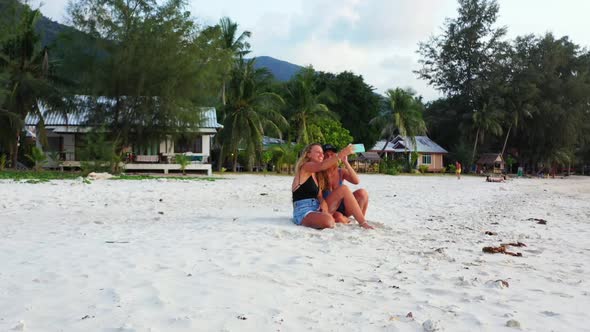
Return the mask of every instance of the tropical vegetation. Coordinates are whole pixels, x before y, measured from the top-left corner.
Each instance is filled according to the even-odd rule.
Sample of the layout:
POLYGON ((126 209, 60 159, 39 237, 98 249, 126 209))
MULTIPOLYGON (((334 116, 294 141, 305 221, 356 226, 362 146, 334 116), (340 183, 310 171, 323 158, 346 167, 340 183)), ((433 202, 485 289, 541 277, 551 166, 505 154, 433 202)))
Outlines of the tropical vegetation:
MULTIPOLYGON (((218 122, 223 125, 213 141, 213 161, 217 169, 238 170, 238 163, 251 171, 255 165, 273 165, 276 170, 290 172, 300 150, 304 145, 314 141, 342 146, 352 142, 371 147, 379 140, 391 141, 397 135, 412 137, 426 134, 451 152, 445 160, 449 170, 458 159, 468 170, 482 152, 500 152, 512 166, 524 167, 533 172, 542 168, 589 164, 590 157, 590 52, 566 36, 544 35, 525 35, 507 39, 507 28, 497 25, 499 6, 496 0, 458 0, 457 17, 446 20, 439 34, 419 44, 420 65, 415 74, 441 93, 441 98, 426 102, 410 88, 398 88, 403 82, 391 82, 391 88, 380 94, 360 76, 348 71, 336 74, 316 71, 311 65, 302 69, 288 81, 277 81, 268 70, 256 68, 256 57, 251 57, 250 32, 241 30, 239 24, 225 16, 212 26, 198 25, 182 0, 157 1, 153 0, 73 0, 67 12, 73 27, 63 30, 59 37, 48 42, 40 37, 43 31, 39 27, 40 12, 22 1, 6 0, 0 5, 0 168, 41 165, 45 160, 33 146, 45 151, 44 118, 51 113, 83 113, 86 122, 98 129, 86 139, 87 171, 104 167, 115 172, 122 159, 123 148, 130 145, 148 145, 170 136, 179 136, 197 129, 202 121, 199 106, 216 107, 218 122), (23 125, 27 115, 38 117, 37 140, 32 144, 23 125), (281 145, 263 146, 264 136, 282 139, 281 145)), ((388 161, 381 169, 391 174, 399 172, 403 166, 397 161, 388 161)), ((414 168, 413 151, 408 151, 406 169, 414 168)))

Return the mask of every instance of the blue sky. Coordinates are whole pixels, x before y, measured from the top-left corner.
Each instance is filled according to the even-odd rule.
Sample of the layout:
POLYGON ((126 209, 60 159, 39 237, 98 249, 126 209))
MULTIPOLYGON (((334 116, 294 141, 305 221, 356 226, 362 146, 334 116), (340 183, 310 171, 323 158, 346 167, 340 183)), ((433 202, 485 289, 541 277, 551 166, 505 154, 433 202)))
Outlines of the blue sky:
MULTIPOLYGON (((456 17, 457 0, 260 0, 254 1, 232 0, 189 0, 189 9, 197 21, 205 25, 216 24, 223 15, 239 23, 241 30, 248 30, 252 32, 251 42, 253 55, 266 55, 300 65, 313 65, 315 69, 336 73, 347 70, 363 76, 367 83, 375 87, 380 94, 389 88, 410 87, 429 100, 437 98, 438 93, 423 81, 417 79, 412 71, 418 68, 417 44, 440 32, 446 17, 456 17)), ((552 31, 558 38, 567 35, 576 43, 585 47, 590 47, 590 34, 585 16, 590 12, 590 0, 499 0, 500 9, 498 26, 507 26, 509 38, 530 33, 541 34, 552 31)), ((42 13, 56 21, 67 24, 66 0, 29 0, 33 7, 40 6, 42 13)))

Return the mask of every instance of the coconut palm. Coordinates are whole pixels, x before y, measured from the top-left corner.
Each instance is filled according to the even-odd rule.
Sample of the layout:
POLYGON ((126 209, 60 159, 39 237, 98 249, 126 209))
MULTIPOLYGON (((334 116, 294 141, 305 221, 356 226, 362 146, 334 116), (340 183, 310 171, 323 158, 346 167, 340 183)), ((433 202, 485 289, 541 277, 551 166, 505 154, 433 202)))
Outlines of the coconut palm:
MULTIPOLYGON (((228 52, 228 56, 232 59, 236 59, 243 58, 246 54, 250 53, 250 44, 246 41, 251 35, 251 31, 243 31, 238 37, 238 24, 234 22, 228 17, 224 17, 220 19, 219 25, 221 29, 222 47, 228 52)), ((226 105, 226 81, 225 78, 222 87, 222 104, 226 105)), ((227 71, 228 76, 231 69, 231 65, 227 71)))
POLYGON ((281 173, 284 165, 286 165, 288 174, 291 174, 294 167, 297 161, 297 158, 300 151, 303 150, 304 146, 300 144, 296 145, 289 143, 273 146, 270 150, 273 155, 273 159, 276 159, 277 172, 281 173))
POLYGON ((476 151, 478 142, 483 142, 485 134, 489 132, 490 133, 497 136, 502 135, 503 131, 501 124, 501 113, 493 108, 488 106, 486 103, 480 111, 475 111, 472 116, 473 122, 473 126, 476 132, 473 151, 471 161, 472 165, 475 160, 476 151))
MULTIPOLYGON (((227 66, 224 71, 222 84, 221 97, 223 106, 226 105, 226 98, 227 82, 230 78, 232 68, 233 64, 250 52, 250 44, 246 41, 251 35, 251 31, 243 31, 238 37, 238 24, 234 22, 228 17, 222 17, 218 25, 221 31, 221 47, 225 50, 225 54, 227 66)), ((221 143, 219 155, 218 171, 221 171, 224 152, 224 145, 221 143)), ((225 119, 225 106, 223 107, 219 113, 219 120, 223 123, 225 119)), ((223 129, 220 130, 219 137, 223 137, 223 129)))
POLYGON ((26 154, 25 156, 35 164, 34 168, 36 172, 40 171, 42 167, 43 164, 47 161, 47 157, 45 153, 39 148, 35 146, 33 148, 32 146, 31 154, 26 154))
POLYGON ((63 94, 58 88, 57 79, 50 69, 54 63, 50 62, 48 48, 41 48, 39 36, 35 30, 35 24, 41 16, 39 10, 33 10, 26 4, 18 13, 20 21, 14 26, 14 30, 10 37, 3 40, 0 45, 0 72, 4 73, 3 85, 8 92, 0 108, 0 122, 6 127, 6 134, 2 135, 3 139, 9 139, 8 143, 11 147, 12 161, 12 167, 16 168, 20 136, 27 114, 36 115, 39 120, 39 138, 44 141, 44 124, 43 117, 48 114, 43 114, 39 106, 46 106, 48 113, 58 109, 62 114, 67 114, 66 103, 63 98, 63 94))
POLYGON ((291 80, 287 86, 287 94, 288 104, 291 109, 289 110, 291 122, 295 125, 297 138, 297 143, 304 144, 310 143, 311 135, 310 124, 322 118, 330 118, 334 119, 337 117, 335 113, 331 112, 324 102, 333 101, 334 97, 327 91, 316 93, 315 82, 315 70, 310 66, 303 69, 291 80))
MULTIPOLYGON (((255 156, 260 161, 262 150, 262 139, 265 134, 281 137, 282 129, 288 128, 288 123, 278 110, 284 103, 283 99, 275 93, 266 92, 265 87, 270 84, 271 76, 267 70, 254 68, 255 59, 249 60, 239 59, 236 63, 231 75, 231 79, 228 85, 228 102, 225 108, 224 128, 221 137, 224 146, 228 147, 228 153, 232 154, 233 171, 236 172, 237 164, 238 149, 245 149, 248 156, 255 156)), ((220 160, 224 160, 222 155, 220 160)))
POLYGON ((426 126, 422 116, 423 106, 420 100, 414 96, 414 92, 396 88, 395 90, 391 89, 386 91, 386 103, 387 107, 378 116, 371 120, 371 124, 375 124, 379 128, 381 128, 381 137, 386 137, 386 141, 383 147, 383 151, 388 143, 392 141, 397 134, 408 137, 415 147, 415 136, 426 133, 426 126))

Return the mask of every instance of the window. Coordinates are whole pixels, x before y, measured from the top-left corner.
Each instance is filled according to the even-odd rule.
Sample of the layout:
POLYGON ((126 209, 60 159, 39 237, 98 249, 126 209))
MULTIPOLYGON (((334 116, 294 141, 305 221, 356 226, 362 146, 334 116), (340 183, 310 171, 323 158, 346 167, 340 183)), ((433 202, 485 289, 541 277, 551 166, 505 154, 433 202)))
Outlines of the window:
POLYGON ((182 137, 177 140, 174 147, 175 153, 183 153, 187 152, 198 153, 202 153, 202 136, 198 136, 194 138, 190 138, 182 137))
POLYGON ((50 152, 62 152, 63 150, 63 137, 59 136, 60 137, 47 137, 47 143, 48 143, 47 147, 47 151, 50 152))
POLYGON ((432 163, 431 156, 430 154, 424 154, 426 155, 422 155, 422 164, 429 165, 432 163))

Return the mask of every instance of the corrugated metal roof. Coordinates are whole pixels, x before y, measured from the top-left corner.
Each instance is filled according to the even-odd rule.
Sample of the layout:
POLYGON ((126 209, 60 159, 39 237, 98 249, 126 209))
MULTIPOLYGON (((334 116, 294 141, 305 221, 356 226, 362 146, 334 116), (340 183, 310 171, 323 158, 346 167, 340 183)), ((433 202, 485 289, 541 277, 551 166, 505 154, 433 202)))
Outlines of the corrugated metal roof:
POLYGON ((201 127, 204 128, 223 128, 223 125, 222 125, 217 122, 216 109, 213 107, 202 107, 200 108, 203 113, 202 123, 201 127))
POLYGON ((285 140, 278 138, 271 137, 267 136, 263 136, 263 138, 262 142, 264 146, 272 145, 285 144, 286 142, 285 140))
MULTIPOLYGON (((42 111, 43 116, 45 124, 45 126, 81 126, 87 119, 87 114, 75 114, 71 113, 67 114, 67 120, 62 114, 50 113, 48 115, 46 111, 42 111)), ((25 120, 25 124, 28 126, 34 126, 38 124, 39 120, 36 115, 28 114, 25 120)))
MULTIPOLYGON (((409 138, 402 136, 398 135, 392 142, 388 142, 385 152, 395 152, 416 151, 420 153, 448 153, 448 151, 443 148, 426 136, 416 136, 416 149, 409 138)), ((377 142, 373 148, 368 151, 381 151, 386 141, 382 140, 377 142)))
POLYGON ((381 158, 377 152, 361 152, 363 153, 358 153, 356 156, 352 155, 348 158, 351 160, 370 161, 381 161, 381 158))
MULTIPOLYGON (((45 126, 86 126, 85 122, 88 120, 88 115, 89 111, 86 109, 76 113, 68 113, 67 118, 62 114, 50 113, 41 103, 38 106, 45 121, 45 126)), ((223 128, 223 126, 217 122, 216 111, 214 107, 200 107, 199 109, 202 113, 202 124, 201 128, 223 128)), ((25 120, 25 126, 34 126, 38 124, 39 120, 36 115, 28 114, 25 120)), ((105 102, 106 98, 99 98, 99 102, 105 102)), ((79 99, 85 98, 83 95, 79 99)))

